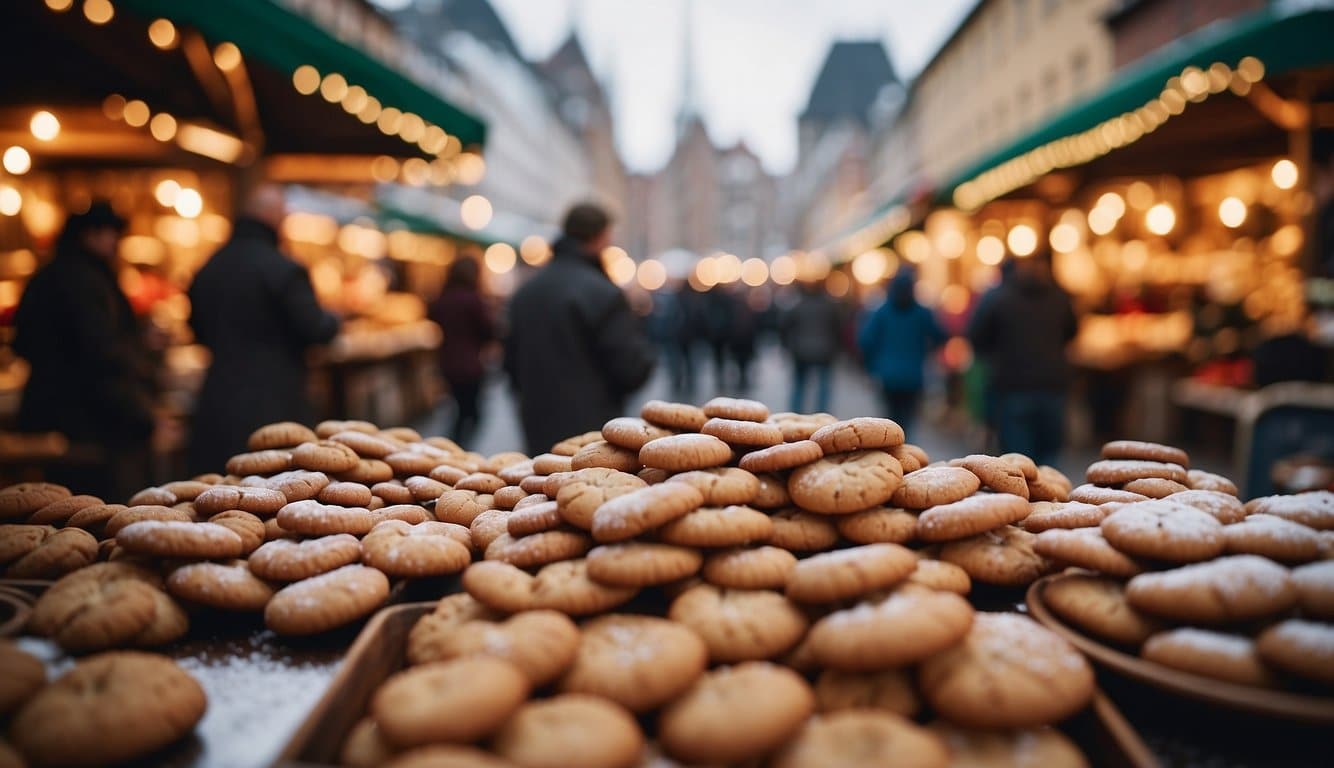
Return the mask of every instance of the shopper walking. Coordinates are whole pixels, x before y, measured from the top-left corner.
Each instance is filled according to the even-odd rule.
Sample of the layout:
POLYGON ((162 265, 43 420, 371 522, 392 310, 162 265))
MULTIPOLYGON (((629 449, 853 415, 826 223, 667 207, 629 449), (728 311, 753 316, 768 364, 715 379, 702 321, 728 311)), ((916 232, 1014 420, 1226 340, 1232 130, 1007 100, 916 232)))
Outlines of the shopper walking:
POLYGON ((442 328, 442 342, 437 354, 441 375, 449 386, 455 409, 449 437, 466 448, 471 444, 480 420, 480 397, 485 375, 483 356, 485 349, 496 337, 494 322, 479 286, 480 269, 475 259, 460 256, 451 264, 443 291, 429 306, 429 317, 442 328))
POLYGON ((976 353, 988 361, 990 386, 993 390, 1000 452, 1020 452, 1043 464, 1054 464, 1058 459, 1064 440, 1066 394, 1072 377, 1065 347, 1075 336, 1077 328, 1071 299, 1052 279, 1049 253, 1044 251, 1016 261, 1014 276, 1002 283, 986 301, 981 302, 970 323, 968 335, 976 353))
POLYGON ((814 411, 826 412, 830 410, 832 366, 840 347, 842 328, 842 318, 839 305, 823 288, 820 282, 806 281, 799 286, 799 297, 794 305, 785 312, 780 322, 780 338, 791 362, 793 373, 790 407, 793 412, 804 412, 807 389, 811 379, 815 380, 814 411))
POLYGON ((193 473, 221 471, 228 457, 245 450, 249 433, 266 423, 288 420, 309 423, 315 419, 308 402, 306 354, 312 346, 329 342, 339 330, 339 318, 319 307, 306 269, 278 249, 278 228, 285 215, 285 198, 281 187, 266 184, 254 191, 234 224, 232 236, 199 271, 188 291, 192 309, 190 323, 199 342, 208 347, 213 358, 194 409, 187 463, 193 473))
POLYGON ((61 432, 69 440, 74 453, 86 457, 84 464, 51 468, 48 478, 118 503, 148 482, 149 446, 154 427, 154 371, 146 338, 116 278, 117 246, 125 224, 108 203, 95 201, 87 212, 70 216, 57 241, 53 258, 34 275, 25 290, 15 316, 14 351, 31 365, 23 391, 17 419, 18 429, 25 432, 61 432))
POLYGON ((865 319, 858 333, 858 344, 866 368, 880 386, 885 414, 911 434, 925 385, 925 367, 928 356, 946 340, 946 335, 932 312, 915 299, 915 272, 905 267, 890 280, 886 300, 865 319))
POLYGON ((621 290, 603 273, 599 254, 610 242, 608 214, 595 204, 575 205, 565 216, 562 235, 553 245, 553 259, 513 294, 509 311, 510 330, 505 342, 505 368, 516 392, 528 452, 534 454, 545 452, 559 439, 599 428, 608 420, 622 414, 627 396, 647 382, 655 362, 653 346, 621 290))

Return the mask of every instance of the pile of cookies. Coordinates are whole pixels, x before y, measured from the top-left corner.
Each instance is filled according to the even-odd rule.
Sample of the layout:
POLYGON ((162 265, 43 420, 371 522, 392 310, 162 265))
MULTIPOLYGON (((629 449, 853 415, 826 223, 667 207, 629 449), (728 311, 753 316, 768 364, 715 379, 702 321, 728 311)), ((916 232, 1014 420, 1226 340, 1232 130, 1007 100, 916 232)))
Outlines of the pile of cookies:
POLYGON ((1189 469, 1189 456, 1177 447, 1118 440, 1103 446, 1103 459, 1088 466, 1088 484, 1071 490, 1071 502, 1042 514, 1051 520, 1037 536, 1035 552, 1060 564, 1083 570, 1047 584, 1042 601, 1059 617, 1095 638, 1137 652, 1144 658, 1175 669, 1248 686, 1309 688, 1334 685, 1334 558, 1334 493, 1323 491, 1258 498, 1243 504, 1228 479, 1189 469))
POLYGON ((10 742, 0 738, 0 766, 85 766, 125 764, 148 756, 188 735, 202 718, 207 705, 205 693, 196 680, 165 656, 133 651, 108 652, 84 658, 53 682, 47 683, 44 663, 11 643, 0 640, 0 724, 6 725, 10 742))
POLYGON ((1019 457, 968 456, 955 466, 935 465, 888 419, 770 414, 760 402, 720 398, 700 406, 652 401, 637 418, 619 418, 512 468, 525 471, 516 490, 451 489, 435 505, 437 519, 467 525, 484 556, 462 573, 466 594, 448 595, 413 627, 405 653, 410 667, 385 681, 342 750, 347 765, 521 765, 631 766, 656 753, 663 764, 936 765, 1034 750, 1044 765, 1084 765, 1079 749, 1052 726, 1085 708, 1094 692, 1091 667, 1073 647, 1024 615, 976 612, 966 599, 973 573, 996 584, 1022 584, 1045 573, 1045 565, 1022 571, 973 552, 979 547, 1010 548, 1008 531, 998 544, 980 538, 1026 518, 1031 496, 1063 499, 1070 486, 1060 474, 1019 457), (909 541, 945 544, 927 551, 906 548, 909 541), (930 556, 958 550, 957 564, 930 556))

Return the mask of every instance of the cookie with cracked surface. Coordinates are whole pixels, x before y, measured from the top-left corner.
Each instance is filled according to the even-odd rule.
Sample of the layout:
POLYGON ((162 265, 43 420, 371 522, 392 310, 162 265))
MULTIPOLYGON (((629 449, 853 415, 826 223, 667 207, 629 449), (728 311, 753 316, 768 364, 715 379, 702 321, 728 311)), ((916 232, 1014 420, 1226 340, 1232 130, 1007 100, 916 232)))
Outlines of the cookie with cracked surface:
POLYGON ((873 417, 859 417, 826 424, 813 434, 810 439, 818 444, 826 455, 874 449, 889 449, 904 444, 904 434, 902 428, 895 422, 889 419, 873 417))
POLYGON ((786 478, 776 473, 763 473, 755 475, 759 486, 754 496, 749 503, 753 507, 766 510, 779 509, 793 505, 792 500, 787 490, 786 478))
POLYGON ((637 459, 640 465, 675 472, 681 472, 723 466, 732 460, 733 452, 727 443, 713 436, 695 433, 684 433, 651 440, 640 449, 637 459))
POLYGON ((486 510, 477 515, 468 526, 471 534, 473 548, 484 553, 495 540, 508 533, 508 518, 511 513, 504 510, 486 510))
POLYGON ((749 471, 734 467, 720 467, 711 469, 687 471, 670 476, 666 482, 688 484, 700 491, 704 498, 704 504, 712 506, 720 506, 749 503, 759 491, 759 479, 749 471))
POLYGON ((781 443, 745 454, 738 462, 741 469, 756 473, 780 471, 793 468, 816 461, 823 457, 823 451, 818 444, 810 440, 801 440, 781 443))
POLYGON ((559 510, 558 502, 548 501, 543 503, 527 505, 517 510, 511 510, 506 519, 506 531, 515 538, 558 528, 564 522, 559 510))
POLYGON ((103 500, 95 496, 80 494, 59 499, 43 506, 28 517, 26 523, 33 525, 63 525, 76 513, 85 508, 104 504, 103 500))
POLYGON ((815 555, 798 561, 789 577, 785 593, 790 599, 804 603, 833 603, 857 597, 894 586, 908 577, 917 566, 917 558, 912 551, 896 544, 878 543, 858 546, 815 555))
POLYGON ((922 468, 904 475, 902 484, 894 494, 890 501, 896 507, 919 510, 963 500, 981 488, 977 474, 961 467, 938 466, 922 468))
POLYGON ((798 468, 792 472, 788 480, 788 491, 796 505, 808 511, 828 515, 850 514, 886 503, 902 484, 902 470, 896 459, 884 452, 876 450, 857 450, 851 452, 828 455, 816 462, 798 468))
POLYGON ((1250 686, 1273 687, 1277 682, 1258 654, 1255 642, 1246 636, 1188 627, 1184 627, 1155 634, 1145 642, 1141 654, 1145 659, 1176 669, 1207 677, 1250 686))
POLYGON ((637 594, 638 589, 605 586, 588 577, 586 560, 578 559, 548 564, 532 575, 517 567, 497 561, 483 561, 474 564, 464 571, 462 581, 464 589, 479 602, 496 610, 512 613, 526 610, 545 609, 556 610, 571 616, 580 616, 601 613, 627 602, 637 594))
POLYGON ((1126 646, 1137 648, 1151 636, 1164 628, 1161 622, 1136 610, 1127 601, 1123 583, 1110 578, 1083 574, 1068 574, 1048 584, 1043 593, 1043 601, 1051 611, 1064 620, 1083 631, 1107 641, 1126 646))
POLYGON ((492 497, 470 490, 450 490, 441 495, 437 501, 434 509, 434 513, 437 520, 463 525, 470 525, 481 514, 491 508, 487 500, 492 497))
POLYGON ((1304 563, 1320 558, 1321 542, 1319 533, 1313 529, 1286 519, 1263 513, 1249 515, 1241 522, 1224 526, 1225 550, 1231 554, 1256 554, 1276 561, 1292 563, 1304 563))
POLYGON ((659 718, 659 740, 668 753, 679 760, 695 763, 738 763, 758 758, 777 748, 809 717, 814 708, 814 696, 805 680, 790 669, 763 661, 752 661, 713 670, 703 676, 682 696, 664 708, 659 718))
POLYGON ((848 540, 859 544, 884 543, 902 544, 913 540, 916 535, 917 515, 902 509, 883 507, 876 507, 868 510, 834 518, 834 522, 839 533, 848 540))
POLYGON ((759 546, 751 548, 741 548, 725 550, 709 554, 705 559, 700 573, 705 581, 716 586, 734 589, 785 589, 790 575, 797 562, 796 557, 787 550, 772 546, 759 546))
POLYGON ((590 578, 599 583, 612 586, 637 588, 670 583, 692 576, 699 571, 703 558, 697 549, 661 543, 639 542, 624 542, 597 546, 589 551, 586 557, 588 574, 590 578))
POLYGON ((287 503, 286 497, 279 491, 267 488, 220 485, 215 485, 199 494, 194 500, 196 511, 202 515, 213 515, 230 510, 241 510, 260 517, 272 517, 287 503))
POLYGON ((307 635, 321 633, 355 621, 371 614, 388 599, 389 583, 385 574, 374 568, 352 564, 285 586, 270 599, 264 611, 266 627, 282 635, 307 635))
POLYGON ((273 475, 267 478, 250 476, 242 479, 241 484, 256 487, 267 488, 281 492, 288 503, 315 498, 321 490, 332 481, 324 472, 301 470, 290 470, 273 475))
POLYGON ((1184 622, 1215 624, 1249 621, 1278 615, 1297 604, 1298 591, 1287 569, 1267 559, 1253 555, 1234 555, 1169 570, 1142 574, 1130 580, 1126 588, 1127 600, 1137 609, 1156 616, 1184 622))
POLYGON ((647 483, 632 474, 605 468, 591 468, 574 473, 561 487, 555 497, 560 517, 571 525, 586 530, 592 527, 594 513, 605 503, 615 498, 647 487, 647 483))
POLYGON ((554 529, 516 538, 507 533, 502 534, 485 547, 486 560, 498 560, 523 568, 529 568, 555 562, 583 557, 593 546, 593 541, 583 532, 560 529, 554 529))
POLYGON ((644 487, 616 497, 598 507, 593 516, 591 531, 596 540, 603 543, 627 540, 679 518, 703 505, 704 497, 696 488, 686 483, 664 483, 659 485, 644 487))
POLYGON ((707 663, 707 647, 695 632, 679 623, 649 616, 612 614, 584 623, 578 654, 572 666, 557 686, 562 693, 574 692, 602 696, 635 712, 646 712, 678 697, 688 689, 704 671, 707 663))
POLYGON ((779 751, 771 763, 774 768, 853 768, 870 765, 910 766, 914 768, 943 768, 951 764, 951 755, 944 742, 937 734, 899 715, 887 711, 845 710, 813 717, 799 732, 796 737, 779 751))
POLYGON ((143 569, 121 563, 97 563, 67 575, 51 586, 35 603, 27 628, 32 633, 51 638, 65 650, 74 653, 83 653, 131 644, 153 624, 157 611, 157 576, 143 569))
POLYGON ((906 670, 890 669, 872 672, 852 672, 830 669, 821 672, 815 683, 816 711, 822 713, 852 709, 863 710, 867 709, 889 711, 911 719, 922 709, 912 678, 906 670))
POLYGON ((369 532, 375 521, 370 510, 363 507, 350 508, 321 503, 313 499, 288 503, 280 510, 276 518, 279 526, 288 531, 308 536, 322 536, 343 533, 360 536, 369 532))
POLYGON ((763 422, 769 418, 769 408, 762 403, 754 400, 741 398, 721 397, 714 397, 702 406, 702 411, 708 418, 721 418, 757 422, 763 422))
POLYGON ((975 475, 982 485, 992 489, 999 493, 1014 495, 1028 500, 1028 481, 1022 469, 1012 462, 1000 457, 978 454, 974 454, 952 460, 948 465, 965 469, 975 475))
POLYGON ((1021 587, 1030 584, 1051 570, 1051 563, 1034 550, 1037 536, 1014 526, 1004 526, 969 538, 948 542, 941 548, 939 559, 956 565, 965 570, 973 581, 1004 587, 1021 587))
POLYGON ((658 531, 658 539, 663 543, 689 547, 707 548, 737 546, 768 540, 772 534, 773 522, 767 514, 745 506, 734 505, 725 507, 703 506, 662 526, 658 531))
POLYGON ((808 620, 797 605, 780 593, 768 590, 721 589, 709 584, 699 584, 684 591, 673 600, 667 617, 693 630, 704 642, 708 649, 710 662, 714 664, 777 658, 792 649, 802 638, 808 628, 808 620))
POLYGON ((1120 551, 1107 542, 1098 528, 1080 528, 1071 530, 1063 529, 1051 529, 1038 534, 1032 546, 1034 552, 1063 566, 1072 566, 1123 579, 1131 578, 1143 572, 1143 565, 1120 551))
POLYGON ((388 520, 378 524, 362 541, 362 562, 396 578, 417 578, 446 575, 459 572, 471 562, 471 535, 468 529, 454 524, 430 521, 413 524, 397 520, 388 520))
POLYGON ((231 560, 224 562, 202 562, 186 564, 172 571, 166 581, 168 592, 174 597, 191 603, 225 611, 248 612, 261 612, 275 592, 274 586, 254 575, 244 560, 231 560))
POLYGON ((1222 525, 1213 516, 1194 507, 1166 500, 1151 500, 1126 505, 1114 511, 1101 522, 1100 529, 1106 540, 1119 550, 1131 556, 1180 563, 1204 561, 1219 556, 1225 549, 1225 539, 1222 525))
POLYGON ((329 536, 299 541, 288 539, 279 539, 267 542, 252 553, 248 560, 250 570, 259 578, 271 581, 292 582, 305 580, 359 561, 362 555, 361 543, 351 534, 336 534, 329 536))
POLYGON ((254 515, 240 510, 228 510, 207 518, 209 523, 220 525, 229 529, 241 539, 241 556, 247 556, 264 543, 265 539, 265 527, 264 522, 254 515))
POLYGON ((0 520, 16 520, 25 519, 47 505, 72 495, 69 489, 57 484, 44 482, 25 482, 8 486, 0 490, 0 520))
POLYGON ((458 623, 450 627, 442 627, 438 619, 425 623, 420 619, 409 637, 409 657, 415 665, 475 656, 490 656, 510 662, 522 672, 535 689, 553 681, 565 672, 573 661, 579 645, 580 635, 578 627, 564 614, 549 609, 520 612, 506 619, 480 617, 458 623))
POLYGON ((371 508, 373 527, 387 520, 399 520, 412 525, 432 520, 432 516, 423 508, 415 504, 390 504, 376 508, 371 508))
POLYGON ((548 699, 529 702, 520 707, 496 735, 493 746, 497 754, 524 768, 563 768, 575 765, 585 768, 629 768, 638 765, 644 748, 644 737, 634 717, 623 708, 602 698, 579 694, 563 694, 548 699))
POLYGON ((1093 669, 1083 655, 1064 639, 1025 616, 1012 613, 978 613, 962 643, 924 661, 919 670, 919 683, 925 699, 941 717, 964 726, 989 729, 1034 727, 1059 722, 1087 706, 1095 691, 1093 669))
POLYGON ((909 584, 860 602, 852 607, 832 612, 815 623, 808 636, 814 658, 822 667, 858 672, 901 667, 933 656, 959 643, 965 636, 973 620, 974 611, 967 601, 958 595, 909 584))
POLYGON ((371 714, 389 742, 400 749, 441 742, 470 743, 493 733, 523 704, 531 688, 528 680, 519 668, 507 661, 489 656, 470 656, 464 658, 415 666, 393 675, 374 693, 370 705, 371 714))
MULTIPOLYGON (((5 571, 6 577, 24 579, 55 579, 93 563, 98 556, 98 541, 93 535, 79 528, 52 529, 45 526, 0 526, 0 535, 4 535, 9 528, 37 529, 43 534, 32 548, 9 564, 5 571)), ((31 537, 20 536, 26 543, 31 537)))
POLYGON ((924 511, 917 517, 916 538, 929 542, 940 542, 964 539, 1008 525, 1020 522, 1030 513, 1029 503, 1025 498, 1005 493, 995 493, 972 496, 957 502, 940 505, 924 511))
POLYGON ((830 549, 838 542, 839 533, 830 517, 809 513, 794 508, 776 512, 770 515, 772 530, 768 543, 773 546, 792 552, 815 552, 830 549))
POLYGON ((121 764, 144 758, 188 735, 205 714, 206 696, 198 682, 169 658, 155 654, 122 651, 100 654, 83 660, 29 700, 13 719, 11 737, 16 748, 35 765, 58 765, 121 764))

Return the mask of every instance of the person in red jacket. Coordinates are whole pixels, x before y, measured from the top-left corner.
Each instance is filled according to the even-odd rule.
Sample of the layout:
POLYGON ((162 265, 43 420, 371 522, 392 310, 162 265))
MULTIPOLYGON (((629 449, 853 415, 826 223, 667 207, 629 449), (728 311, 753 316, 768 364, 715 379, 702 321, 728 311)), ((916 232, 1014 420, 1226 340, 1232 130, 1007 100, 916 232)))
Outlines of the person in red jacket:
POLYGON ((430 306, 428 316, 442 328, 443 338, 439 351, 439 365, 442 376, 449 386, 456 407, 449 436, 461 445, 467 446, 475 436, 480 419, 480 396, 485 374, 483 355, 485 349, 496 337, 494 321, 479 288, 479 265, 473 258, 460 257, 452 263, 443 290, 430 306))

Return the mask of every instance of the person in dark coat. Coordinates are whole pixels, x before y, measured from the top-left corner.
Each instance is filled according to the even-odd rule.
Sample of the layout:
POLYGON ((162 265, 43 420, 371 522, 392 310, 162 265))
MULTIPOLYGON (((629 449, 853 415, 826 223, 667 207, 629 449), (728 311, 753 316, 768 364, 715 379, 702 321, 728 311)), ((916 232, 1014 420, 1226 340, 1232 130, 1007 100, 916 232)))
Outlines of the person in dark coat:
POLYGON ((480 398, 485 371, 482 357, 485 347, 496 338, 495 326, 489 309, 479 290, 480 267, 475 259, 460 256, 451 264, 444 288, 429 308, 429 317, 442 328, 442 342, 438 352, 441 375, 449 385, 455 408, 450 437, 465 448, 474 438, 480 419, 480 398))
POLYGON ((1052 280, 1049 253, 1041 252, 1017 261, 1013 277, 1003 282, 978 308, 969 324, 968 336, 977 355, 987 360, 990 367, 989 382, 994 393, 1000 452, 1021 452, 1041 464, 1055 464, 1064 441, 1066 395, 1073 375, 1066 354, 1066 345, 1076 336, 1077 324, 1070 297, 1052 280))
POLYGON ((915 299, 915 271, 905 267, 891 279, 886 300, 867 317, 858 333, 858 345, 867 369, 880 385, 886 415, 897 422, 910 435, 920 403, 925 384, 925 366, 928 356, 945 342, 947 336, 932 312, 915 299))
POLYGON ((509 334, 505 341, 505 367, 517 395, 527 449, 530 455, 548 451, 553 444, 569 436, 598 429, 608 420, 622 414, 627 396, 647 382, 655 363, 654 349, 623 293, 602 271, 599 255, 609 242, 610 219, 602 209, 589 203, 574 206, 565 217, 562 236, 553 245, 553 259, 515 292, 509 307, 509 334))
POLYGON ((14 350, 31 365, 16 421, 20 432, 63 432, 75 450, 88 456, 88 465, 52 468, 48 479, 68 485, 77 492, 99 495, 109 502, 121 502, 147 483, 149 444, 154 428, 154 371, 145 337, 128 300, 118 285, 115 271, 117 245, 125 223, 107 203, 98 201, 85 213, 71 215, 57 241, 53 259, 34 275, 25 290, 15 316, 14 350))
POLYGON ((209 348, 213 359, 194 409, 188 458, 191 473, 220 472, 230 456, 245 451, 249 433, 266 423, 288 420, 310 424, 314 417, 308 402, 306 353, 311 346, 329 342, 338 333, 339 318, 319 307, 306 269, 278 250, 278 228, 286 211, 282 188, 266 184, 257 189, 234 224, 232 236, 199 271, 188 291, 192 309, 190 322, 198 341, 209 348))
POLYGON ((832 365, 841 345, 842 320, 838 303, 823 289, 822 284, 814 281, 803 281, 797 302, 783 315, 781 322, 781 340, 792 362, 793 376, 790 410, 802 413, 805 407, 807 387, 812 374, 816 380, 814 409, 819 412, 828 412, 830 408, 832 365))

